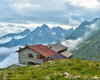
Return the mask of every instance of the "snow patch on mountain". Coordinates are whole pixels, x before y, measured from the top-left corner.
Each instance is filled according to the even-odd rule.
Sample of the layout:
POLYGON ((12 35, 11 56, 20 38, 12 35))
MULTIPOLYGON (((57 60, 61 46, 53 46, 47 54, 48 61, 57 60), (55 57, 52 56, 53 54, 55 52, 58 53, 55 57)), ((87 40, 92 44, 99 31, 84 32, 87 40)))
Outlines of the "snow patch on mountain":
POLYGON ((52 35, 56 35, 56 33, 54 32, 52 32, 52 35))
POLYGON ((12 37, 8 37, 0 39, 0 44, 10 42, 12 39, 12 37))
POLYGON ((21 39, 25 37, 26 37, 26 35, 22 36, 18 35, 13 37, 15 38, 13 39, 21 39))
POLYGON ((18 35, 13 37, 9 37, 1 38, 0 40, 0 44, 6 43, 11 41, 13 39, 21 39, 25 37, 26 37, 26 35, 22 36, 20 35, 18 35))

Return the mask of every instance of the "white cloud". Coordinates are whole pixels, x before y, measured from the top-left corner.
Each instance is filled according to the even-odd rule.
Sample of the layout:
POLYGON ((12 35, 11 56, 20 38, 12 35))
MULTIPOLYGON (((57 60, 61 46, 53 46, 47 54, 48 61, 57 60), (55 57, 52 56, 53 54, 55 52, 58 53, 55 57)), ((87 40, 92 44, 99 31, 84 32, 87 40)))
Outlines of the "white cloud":
MULTIPOLYGON (((42 24, 31 23, 27 22, 29 23, 10 23, 4 22, 0 22, 0 36, 3 36, 9 33, 18 33, 24 31, 26 29, 30 29, 31 31, 35 29, 37 26, 41 26, 42 24)), ((8 38, 7 42, 9 40, 8 38)))
POLYGON ((77 26, 66 25, 54 24, 47 24, 50 28, 57 27, 59 26, 63 28, 64 29, 76 28, 77 26))
POLYGON ((13 3, 12 7, 14 7, 14 9, 18 11, 20 13, 24 13, 32 10, 36 10, 40 9, 40 5, 38 4, 34 4, 27 2, 20 2, 22 3, 19 2, 17 3, 13 3))
POLYGON ((76 20, 71 18, 71 16, 68 16, 69 25, 70 24, 75 25, 79 25, 80 23, 80 21, 76 20))
POLYGON ((64 41, 61 43, 69 48, 68 50, 70 51, 74 51, 72 50, 79 48, 77 47, 82 41, 83 43, 83 38, 77 38, 79 39, 71 40, 72 39, 64 41))
POLYGON ((0 63, 0 68, 5 68, 11 65, 19 63, 18 62, 18 54, 17 53, 13 53, 11 54, 1 62, 0 63))
POLYGON ((18 62, 18 53, 15 52, 18 50, 18 47, 9 48, 1 47, 0 50, 0 58, 3 58, 1 59, 0 60, 0 68, 5 68, 13 64, 19 63, 18 62))
POLYGON ((72 5, 81 6, 82 6, 86 8, 92 8, 92 9, 100 7, 100 3, 96 0, 68 0, 70 1, 72 5))
POLYGON ((100 4, 99 1, 95 0, 9 0, 11 1, 7 0, 1 0, 0 3, 1 7, 0 5, 0 21, 17 22, 26 22, 24 21, 35 22, 37 24, 45 24, 43 23, 50 24, 54 24, 65 25, 69 25, 73 26, 71 25, 77 26, 82 22, 88 20, 90 20, 97 17, 100 17, 99 12, 100 14, 100 7, 99 9, 100 4))

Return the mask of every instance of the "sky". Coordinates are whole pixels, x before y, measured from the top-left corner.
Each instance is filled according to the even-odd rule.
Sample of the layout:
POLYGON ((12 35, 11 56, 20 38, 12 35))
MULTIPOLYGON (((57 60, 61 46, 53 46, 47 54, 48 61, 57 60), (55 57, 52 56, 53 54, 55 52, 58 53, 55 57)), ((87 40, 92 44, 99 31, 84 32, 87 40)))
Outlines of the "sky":
POLYGON ((40 24, 44 24, 61 25, 70 26, 74 27, 77 26, 84 21, 91 21, 95 18, 99 18, 100 16, 100 0, 0 0, 0 22, 4 22, 17 23, 29 23, 40 24))

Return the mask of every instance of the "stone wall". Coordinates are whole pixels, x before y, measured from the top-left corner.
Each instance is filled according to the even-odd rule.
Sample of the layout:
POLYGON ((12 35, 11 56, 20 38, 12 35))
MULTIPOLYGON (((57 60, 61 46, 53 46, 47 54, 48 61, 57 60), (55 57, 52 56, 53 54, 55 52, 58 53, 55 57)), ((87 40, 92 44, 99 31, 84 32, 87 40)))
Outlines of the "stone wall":
POLYGON ((43 60, 42 59, 38 59, 37 56, 38 54, 39 56, 39 54, 29 49, 26 49, 20 52, 19 53, 19 63, 23 64, 27 64, 29 62, 33 62, 38 64, 42 64, 43 62, 43 60), (34 57, 35 58, 30 58, 29 59, 28 54, 32 54, 34 57))

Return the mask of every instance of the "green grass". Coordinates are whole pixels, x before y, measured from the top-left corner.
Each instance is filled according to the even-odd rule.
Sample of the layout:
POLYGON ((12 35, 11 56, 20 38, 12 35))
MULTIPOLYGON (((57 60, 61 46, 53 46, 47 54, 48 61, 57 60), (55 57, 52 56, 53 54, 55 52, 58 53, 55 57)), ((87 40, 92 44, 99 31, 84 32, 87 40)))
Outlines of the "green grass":
POLYGON ((4 69, 0 70, 0 80, 100 80, 100 64, 99 62, 87 61, 82 60, 70 59, 66 59, 64 60, 50 61, 44 64, 36 66, 23 66, 12 68, 9 67, 9 68, 4 69), (63 73, 67 73, 66 72, 70 75, 67 77, 65 76, 67 75, 63 73), (77 77, 78 76, 80 77, 77 77))

